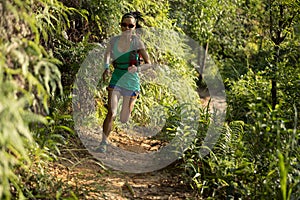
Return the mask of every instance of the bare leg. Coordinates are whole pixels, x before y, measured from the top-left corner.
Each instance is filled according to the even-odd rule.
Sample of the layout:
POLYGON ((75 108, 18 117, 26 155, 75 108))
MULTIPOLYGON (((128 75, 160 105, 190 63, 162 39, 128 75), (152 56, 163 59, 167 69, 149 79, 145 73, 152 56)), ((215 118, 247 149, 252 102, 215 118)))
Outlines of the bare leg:
POLYGON ((117 112, 117 108, 120 95, 121 94, 117 91, 108 91, 108 112, 104 121, 103 125, 103 129, 102 142, 106 142, 107 138, 109 135, 112 129, 113 122, 116 116, 117 112))
POLYGON ((121 123, 126 123, 129 119, 135 103, 136 102, 136 98, 134 97, 127 96, 123 96, 123 100, 122 107, 120 115, 120 119, 121 123))

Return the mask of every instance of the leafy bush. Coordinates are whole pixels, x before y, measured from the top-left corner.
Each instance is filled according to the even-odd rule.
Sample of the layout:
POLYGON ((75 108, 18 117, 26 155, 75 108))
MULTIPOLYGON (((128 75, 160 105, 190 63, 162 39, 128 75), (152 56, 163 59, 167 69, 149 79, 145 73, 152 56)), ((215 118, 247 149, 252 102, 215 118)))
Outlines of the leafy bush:
MULTIPOLYGON (((20 1, 10 0, 8 1, 1 1, 0 8, 2 15, 0 34, 1 39, 0 46, 1 67, 0 70, 0 91, 1 95, 0 102, 0 120, 2 124, 0 129, 1 147, 0 151, 1 157, 0 171, 1 175, 0 186, 0 198, 4 199, 32 197, 32 192, 29 188, 31 183, 26 177, 32 177, 30 173, 38 173, 36 182, 40 181, 41 190, 38 192, 44 192, 41 185, 44 183, 46 188, 47 183, 43 182, 39 175, 42 175, 43 165, 40 159, 42 157, 45 161, 52 158, 44 155, 51 155, 47 149, 50 145, 44 145, 42 150, 38 145, 40 137, 36 137, 38 134, 43 135, 42 131, 35 135, 32 132, 38 131, 36 127, 49 125, 46 115, 50 113, 49 106, 49 102, 53 99, 55 94, 62 94, 61 75, 58 67, 61 63, 58 59, 54 58, 49 46, 55 37, 54 36, 62 37, 64 29, 69 25, 67 14, 76 10, 64 7, 59 1, 20 1), (33 172, 30 169, 38 164, 40 170, 33 172)), ((57 143, 51 143, 55 147, 57 143)))
POLYGON ((284 199, 294 199, 298 196, 300 180, 298 175, 300 169, 296 159, 299 159, 299 148, 297 144, 299 140, 300 132, 295 128, 287 128, 285 125, 286 119, 281 118, 280 109, 266 111, 261 115, 262 104, 253 105, 249 111, 253 111, 252 118, 255 124, 246 124, 241 121, 234 121, 229 124, 225 124, 218 142, 208 156, 202 157, 200 153, 199 144, 192 146, 185 154, 183 158, 184 163, 184 168, 189 176, 192 187, 196 189, 202 197, 211 198, 229 198, 254 199, 261 198, 284 199))
POLYGON ((225 124, 223 130, 220 130, 222 134, 214 148, 209 155, 202 157, 200 153, 201 148, 205 148, 197 144, 190 149, 184 156, 184 166, 186 171, 189 175, 192 187, 197 190, 199 194, 205 198, 237 198, 246 197, 249 193, 247 183, 251 183, 253 180, 253 164, 250 159, 246 155, 243 138, 244 136, 244 123, 241 121, 236 121, 229 124, 225 124))
POLYGON ((26 96, 16 99, 16 92, 23 91, 14 80, 6 80, 3 68, 0 69, 0 82, 1 80, 0 90, 1 95, 0 102, 0 117, 1 125, 0 131, 1 137, 0 144, 1 148, 0 155, 1 153, 0 170, 1 175, 0 188, 0 199, 10 199, 11 195, 10 192, 11 188, 13 186, 22 197, 22 192, 18 176, 15 172, 15 167, 20 167, 26 169, 30 162, 30 148, 35 144, 29 129, 29 124, 33 122, 45 122, 45 119, 29 111, 25 108, 29 100, 26 96))
MULTIPOLYGON (((252 70, 249 70, 247 74, 243 75, 240 79, 236 81, 232 81, 229 85, 229 89, 227 92, 227 101, 228 105, 227 120, 229 121, 240 120, 252 123, 248 120, 252 120, 248 116, 250 109, 250 104, 262 103, 267 109, 267 104, 270 103, 270 98, 271 100, 270 94, 271 86, 270 82, 261 75, 259 73, 255 74, 252 70)), ((267 110, 265 109, 260 111, 262 112, 267 110)))
MULTIPOLYGON (((279 103, 274 110, 270 104, 270 90, 271 84, 264 71, 254 73, 251 69, 244 75, 237 81, 231 81, 227 97, 228 108, 227 113, 227 122, 222 130, 219 130, 223 133, 209 155, 205 157, 201 157, 199 153, 201 143, 191 147, 184 155, 184 166, 186 171, 189 175, 193 188, 197 189, 200 194, 208 198, 230 198, 255 199, 259 198, 286 199, 296 199, 299 191, 299 166, 296 161, 299 157, 299 132, 297 103, 283 93, 282 90, 289 91, 289 95, 297 95, 294 90, 289 90, 285 87, 280 87, 279 93, 280 99, 279 103)), ((278 81, 280 85, 285 81, 291 84, 297 84, 295 80, 295 74, 288 77, 284 75, 278 81)), ((289 73, 290 67, 286 66, 286 73, 289 73)))
MULTIPOLYGON (((53 148, 59 153, 58 142, 67 142, 72 132, 73 122, 70 115, 70 92, 73 87, 74 78, 88 52, 95 47, 94 42, 101 42, 108 37, 119 32, 118 25, 121 15, 127 11, 140 10, 144 15, 147 25, 157 28, 175 30, 179 33, 184 32, 205 46, 212 55, 225 78, 228 100, 227 121, 219 131, 222 133, 217 143, 208 156, 202 157, 200 153, 204 137, 209 125, 213 119, 209 112, 198 105, 196 90, 197 73, 186 59, 184 41, 178 35, 163 31, 156 34, 149 28, 145 28, 144 38, 153 62, 159 65, 155 73, 143 74, 141 95, 133 113, 132 120, 142 126, 166 122, 158 137, 169 140, 180 134, 195 134, 195 139, 182 157, 182 165, 192 186, 203 198, 278 199, 297 199, 300 192, 299 142, 300 138, 298 118, 299 104, 299 36, 298 24, 285 30, 285 41, 279 46, 274 46, 266 31, 271 24, 266 18, 266 2, 251 1, 218 2, 214 0, 205 2, 162 0, 158 1, 124 0, 120 2, 87 0, 81 1, 34 0, 30 1, 9 0, 0 2, 1 19, 0 24, 0 153, 0 199, 20 198, 27 197, 55 198, 53 194, 60 196, 62 183, 43 172, 44 162, 53 159, 53 148), (278 105, 274 109, 271 105, 271 81, 275 76, 278 88, 278 105), (182 120, 195 119, 197 126, 183 127, 182 120), (194 91, 184 90, 176 90, 177 86, 182 88, 182 84, 194 91), (55 98, 55 94, 62 94, 62 87, 67 91, 59 98, 55 98), (179 101, 181 96, 190 102, 179 101), (156 108, 157 114, 152 112, 151 108, 156 108)), ((101 120, 105 116, 106 90, 97 86, 90 89, 98 104, 98 116, 101 120)), ((289 19, 290 15, 296 13, 299 5, 296 1, 290 1, 285 4, 275 0, 272 8, 275 13, 280 14, 280 6, 293 7, 293 12, 287 12, 286 18, 278 18, 274 20, 292 20, 292 25, 299 21, 299 16, 289 19)))

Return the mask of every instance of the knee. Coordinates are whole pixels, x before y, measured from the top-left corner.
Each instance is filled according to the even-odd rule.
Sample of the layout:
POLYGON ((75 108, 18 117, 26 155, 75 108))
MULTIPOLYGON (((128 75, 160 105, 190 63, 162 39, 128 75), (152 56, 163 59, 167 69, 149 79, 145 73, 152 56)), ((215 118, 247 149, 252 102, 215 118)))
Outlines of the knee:
POLYGON ((120 122, 123 123, 127 123, 129 119, 129 116, 120 116, 120 122))
POLYGON ((114 120, 116 117, 116 112, 109 111, 107 114, 107 117, 114 120))

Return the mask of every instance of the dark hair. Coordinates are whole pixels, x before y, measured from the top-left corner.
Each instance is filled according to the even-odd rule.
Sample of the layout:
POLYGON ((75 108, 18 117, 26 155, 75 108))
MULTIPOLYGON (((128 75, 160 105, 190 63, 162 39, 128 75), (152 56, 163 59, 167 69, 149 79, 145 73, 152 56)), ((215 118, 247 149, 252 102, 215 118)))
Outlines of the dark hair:
POLYGON ((122 16, 121 22, 126 18, 135 18, 136 22, 136 28, 142 28, 142 27, 139 23, 140 21, 144 22, 144 18, 143 20, 142 15, 139 11, 132 11, 128 13, 127 13, 122 16))

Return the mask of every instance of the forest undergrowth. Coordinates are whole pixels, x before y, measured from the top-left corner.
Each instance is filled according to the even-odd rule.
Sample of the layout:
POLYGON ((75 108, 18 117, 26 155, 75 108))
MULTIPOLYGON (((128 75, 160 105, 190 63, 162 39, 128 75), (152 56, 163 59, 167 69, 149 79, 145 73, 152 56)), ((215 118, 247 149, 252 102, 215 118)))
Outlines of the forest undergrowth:
MULTIPOLYGON (((50 175, 57 178, 56 182, 62 182, 61 191, 72 191, 72 194, 62 192, 61 198, 67 198, 72 196, 77 199, 114 199, 118 200, 127 199, 170 199, 174 200, 189 199, 202 199, 198 195, 192 188, 189 182, 184 175, 184 172, 180 166, 180 161, 176 161, 164 168, 156 171, 145 173, 128 173, 112 169, 104 165, 101 161, 90 154, 88 149, 82 143, 78 135, 75 135, 68 140, 68 143, 59 147, 59 154, 54 162, 49 163, 46 169, 50 175)), ((161 140, 151 140, 146 137, 135 138, 121 130, 117 129, 112 132, 109 140, 112 145, 125 150, 140 153, 145 153, 158 150, 163 146, 165 142, 161 140)), ((209 102, 209 95, 207 90, 203 90, 200 95, 203 106, 208 106, 209 102)))
MULTIPOLYGON (((300 61, 299 48, 300 30, 299 21, 300 3, 296 0, 215 1, 173 0, 146 1, 138 0, 82 0, 78 1, 64 0, 9 0, 0 2, 0 189, 0 199, 202 199, 265 199, 298 200, 300 192, 300 140, 299 115, 300 61), (100 127, 107 111, 105 107, 107 102, 105 84, 99 80, 101 54, 109 38, 120 33, 119 21, 124 12, 140 10, 145 20, 142 36, 155 68, 149 73, 141 74, 141 93, 132 116, 132 123, 144 127, 152 123, 164 125, 156 138, 134 138, 115 125, 110 141, 114 146, 134 152, 155 152, 176 136, 195 136, 180 158, 164 169, 142 174, 131 174, 107 168, 102 162, 94 158, 83 144, 76 132, 77 117, 75 109, 82 108, 83 120, 89 125, 96 121, 100 127), (211 128, 210 124, 217 124, 217 116, 206 107, 211 103, 208 92, 215 92, 219 86, 225 87, 219 92, 226 96, 226 115, 220 126, 211 128), (208 130, 220 133, 216 139, 211 135, 205 139, 208 130), (203 141, 216 140, 213 147, 203 146, 203 141), (206 91, 198 96, 197 88, 210 88, 206 91), (97 108, 94 113, 89 109, 95 102, 97 108), (89 87, 80 87, 87 83, 89 87), (208 152, 203 156, 202 151, 208 152)), ((187 137, 176 137, 184 144, 187 137)))

